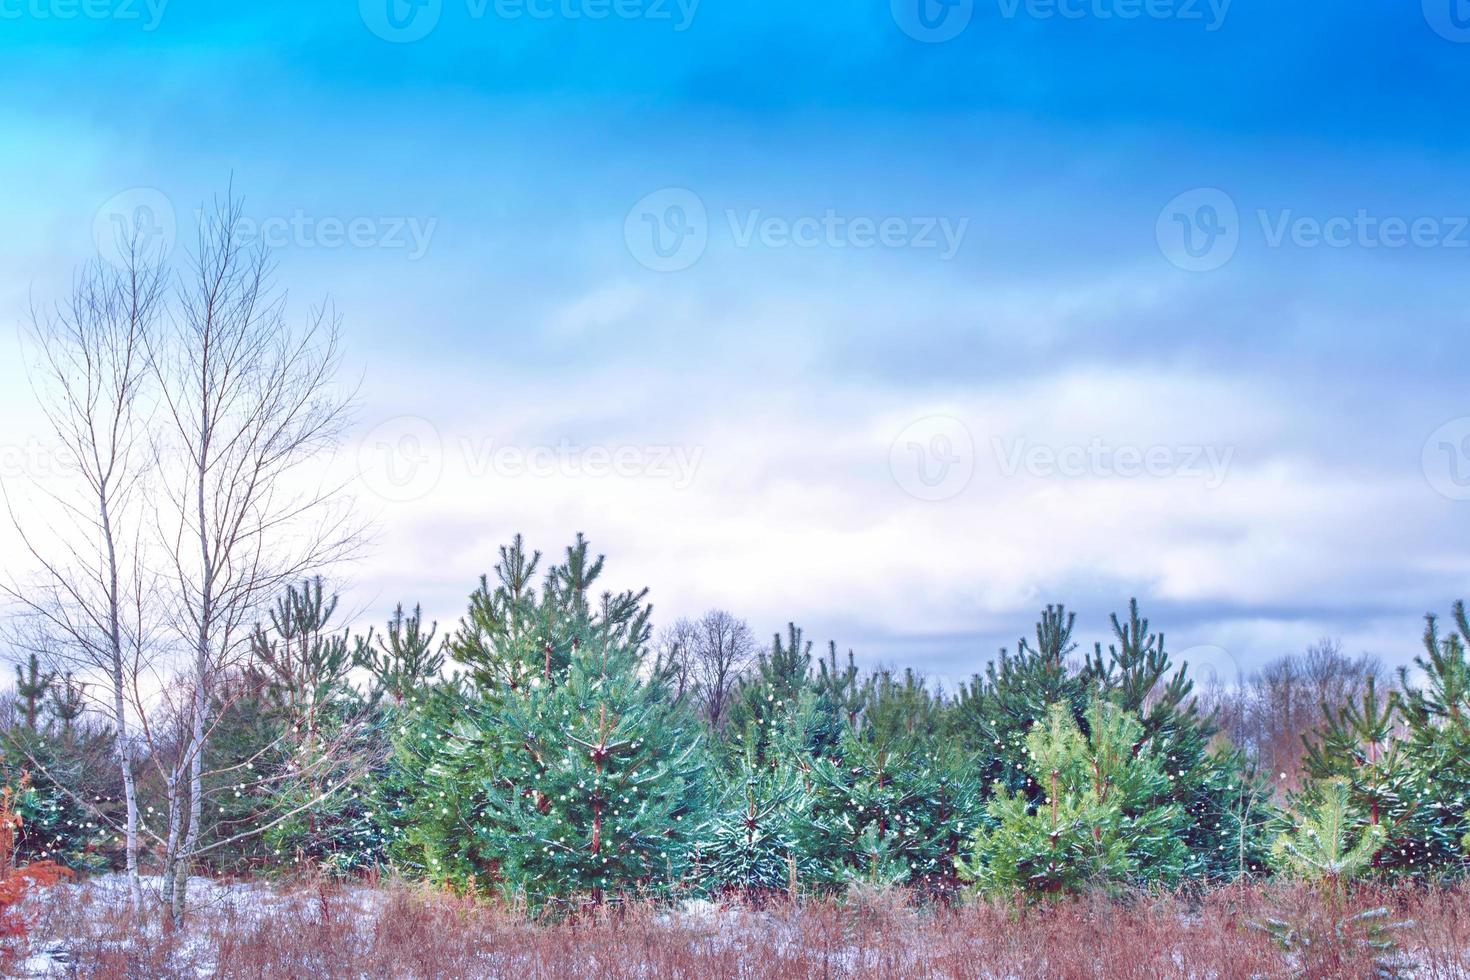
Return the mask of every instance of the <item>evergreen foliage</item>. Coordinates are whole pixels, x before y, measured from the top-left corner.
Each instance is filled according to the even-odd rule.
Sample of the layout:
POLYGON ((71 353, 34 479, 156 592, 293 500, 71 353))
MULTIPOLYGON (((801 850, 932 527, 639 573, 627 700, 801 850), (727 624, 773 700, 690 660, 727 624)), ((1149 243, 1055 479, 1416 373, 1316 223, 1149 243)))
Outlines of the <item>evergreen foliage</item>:
POLYGON ((78 720, 85 712, 87 707, 83 687, 72 672, 67 672, 59 677, 60 683, 53 683, 50 689, 47 711, 53 721, 59 726, 62 738, 72 738, 78 720))
POLYGON ((1175 665, 1166 651, 1164 634, 1151 632, 1148 619, 1140 616, 1137 599, 1132 599, 1126 622, 1115 614, 1110 618, 1114 639, 1105 652, 1098 643, 1086 669, 1104 695, 1142 723, 1140 743, 1157 758, 1169 781, 1167 791, 1157 802, 1178 804, 1186 813, 1185 843, 1194 859, 1188 875, 1221 879, 1265 868, 1270 810, 1262 805, 1251 809, 1250 800, 1263 801, 1269 793, 1250 763, 1241 752, 1228 746, 1211 747, 1218 730, 1212 719, 1200 716, 1187 664, 1175 665))
POLYGON ((1380 855, 1380 861, 1408 867, 1418 876, 1463 875, 1467 864, 1460 841, 1470 827, 1465 817, 1470 811, 1470 662, 1466 656, 1470 643, 1470 623, 1463 600, 1455 603, 1452 612, 1453 630, 1442 635, 1436 616, 1427 616, 1423 641, 1425 652, 1414 660, 1424 682, 1415 683, 1407 669, 1401 669, 1401 717, 1408 730, 1401 747, 1413 770, 1412 782, 1402 793, 1413 798, 1403 806, 1411 811, 1403 825, 1394 828, 1388 843, 1393 855, 1380 855))
POLYGON ((36 729, 40 709, 55 679, 55 673, 41 669, 37 655, 33 652, 29 654, 25 667, 19 664, 14 667, 16 676, 15 687, 16 694, 24 704, 24 713, 26 725, 32 730, 36 729))
POLYGON ((469 888, 492 886, 537 908, 585 895, 599 901, 627 892, 664 890, 682 879, 702 816, 704 758, 693 717, 673 703, 659 679, 645 676, 649 611, 641 591, 591 596, 604 559, 589 560, 587 542, 579 535, 562 564, 548 569, 539 594, 532 584, 540 553, 528 557, 519 537, 501 552, 495 589, 483 578, 467 616, 448 645, 453 657, 470 669, 469 682, 435 705, 439 721, 407 746, 426 762, 425 799, 415 810, 438 809, 437 819, 420 826, 405 847, 421 855, 430 875, 469 888))
MULTIPOLYGON (((729 728, 739 752, 753 751, 758 763, 766 760, 773 734, 797 707, 804 693, 813 689, 811 644, 796 623, 789 623, 785 641, 779 633, 775 635, 770 651, 759 656, 754 674, 742 681, 736 701, 731 710, 729 728)), ((838 677, 828 674, 828 699, 822 702, 818 712, 809 714, 810 728, 805 749, 812 750, 835 740, 835 716, 839 699, 838 677)))
POLYGON ((1467 659, 1470 625, 1463 602, 1455 603, 1452 614, 1453 630, 1442 634, 1437 617, 1428 615, 1423 636, 1424 653, 1414 660, 1423 684, 1406 669, 1400 670, 1400 690, 1382 696, 1371 677, 1359 702, 1338 708, 1324 705, 1322 725, 1307 738, 1305 768, 1310 779, 1295 803, 1301 807, 1321 806, 1325 787, 1345 786, 1351 803, 1369 826, 1380 828, 1372 863, 1374 870, 1385 875, 1432 879, 1463 876, 1468 863, 1463 842, 1470 827, 1465 817, 1470 808, 1470 663, 1467 659))
POLYGON ((1166 801, 1168 778, 1152 751, 1135 751, 1144 735, 1142 722, 1115 704, 1098 697, 1086 709, 1087 734, 1081 732, 1068 705, 1056 704, 1025 739, 1031 777, 1046 790, 1035 804, 1023 793, 998 789, 988 808, 989 821, 976 832, 970 857, 959 862, 960 873, 984 894, 1046 898, 1088 890, 1157 884, 1171 885, 1190 872, 1193 858, 1182 838, 1188 818, 1180 805, 1166 801))
POLYGON ((821 829, 816 845, 825 881, 839 884, 856 879, 872 884, 908 884, 932 891, 945 889, 955 881, 954 863, 981 816, 980 789, 972 756, 930 743, 920 746, 903 728, 893 732, 847 726, 833 754, 811 760, 811 779, 815 797, 814 816, 821 829))
MULTIPOLYGON (((250 636, 250 662, 214 684, 204 803, 212 819, 205 845, 272 820, 269 827, 207 852, 211 868, 326 869, 347 875, 389 870, 543 909, 613 901, 624 895, 790 893, 901 885, 935 896, 968 882, 978 893, 1038 899, 1264 873, 1303 874, 1311 830, 1290 831, 1270 854, 1277 814, 1269 787, 1198 706, 1187 664, 1176 664, 1135 601, 1111 620, 1111 639, 1080 655, 1074 612, 1048 605, 1033 632, 949 697, 913 670, 862 670, 830 642, 823 657, 793 622, 742 676, 722 725, 703 720, 678 692, 678 658, 652 655, 646 591, 603 591, 604 562, 580 535, 554 565, 515 537, 471 595, 465 615, 448 636, 399 604, 384 627, 356 637, 333 621, 338 602, 317 578, 287 589, 250 636)), ((1290 803, 1313 821, 1349 819, 1350 858, 1372 847, 1364 873, 1437 878, 1463 874, 1470 831, 1470 621, 1458 603, 1449 632, 1429 617, 1417 673, 1387 695, 1371 680, 1355 702, 1329 709, 1307 747, 1307 783, 1290 803)), ((114 860, 118 841, 101 815, 119 806, 118 790, 85 774, 116 771, 106 760, 112 733, 88 724, 81 679, 45 672, 35 657, 17 667, 17 719, 4 734, 3 774, 27 820, 21 851, 83 867, 114 860)))
POLYGON ((1034 726, 1046 717, 1052 705, 1065 705, 1077 719, 1081 717, 1089 697, 1088 677, 1070 669, 1069 658, 1078 647, 1072 638, 1076 617, 1062 606, 1047 605, 1035 627, 1035 646, 1022 637, 1014 657, 1004 650, 986 668, 985 676, 976 676, 960 690, 953 723, 961 740, 986 760, 980 777, 987 788, 999 784, 1006 792, 1027 791, 1033 796, 1041 791, 1030 779, 1025 756, 1026 739, 1034 726))
POLYGON ((706 880, 714 891, 736 891, 748 897, 758 897, 761 893, 792 888, 819 880, 821 871, 815 856, 819 827, 811 818, 814 806, 808 781, 796 765, 782 758, 760 764, 750 748, 739 763, 716 787, 712 817, 701 831, 693 860, 697 879, 706 880))
POLYGON ((367 637, 358 639, 353 663, 369 672, 372 679, 370 699, 375 703, 385 697, 398 707, 435 681, 444 667, 444 653, 432 645, 438 623, 423 627, 421 606, 415 606, 412 614, 405 616, 403 605, 398 604, 383 634, 377 636, 371 629, 367 637))
POLYGON ((1402 960, 1393 934, 1405 924, 1390 921, 1388 908, 1380 907, 1353 913, 1346 905, 1345 885, 1370 870, 1389 833, 1383 823, 1368 821, 1352 802, 1354 791, 1347 779, 1333 776, 1319 785, 1312 801, 1298 807, 1272 850, 1278 867, 1299 878, 1319 884, 1326 900, 1324 912, 1309 917, 1278 915, 1256 924, 1302 965, 1299 976, 1331 975, 1330 965, 1341 961, 1345 951, 1363 950, 1373 958, 1374 976, 1388 978, 1409 975, 1413 967, 1402 960))
POLYGON ((21 723, 0 732, 0 780, 24 822, 15 839, 16 854, 30 861, 51 860, 74 870, 94 871, 106 866, 109 850, 106 820, 117 815, 116 792, 106 763, 113 748, 112 731, 75 724, 72 731, 59 737, 21 723))

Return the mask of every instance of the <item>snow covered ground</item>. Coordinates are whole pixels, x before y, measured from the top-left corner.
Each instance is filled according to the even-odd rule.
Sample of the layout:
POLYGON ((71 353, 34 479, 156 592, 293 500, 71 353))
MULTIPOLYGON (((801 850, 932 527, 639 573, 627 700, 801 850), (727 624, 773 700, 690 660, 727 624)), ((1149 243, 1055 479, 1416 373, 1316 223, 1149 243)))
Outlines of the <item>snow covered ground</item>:
MULTIPOLYGON (((672 909, 648 905, 592 910, 569 921, 534 923, 517 911, 399 882, 371 885, 301 882, 277 888, 266 882, 191 879, 184 927, 170 930, 158 913, 159 881, 146 880, 150 913, 136 920, 130 915, 126 879, 110 874, 79 883, 58 885, 28 899, 23 909, 32 923, 31 946, 12 974, 32 978, 195 980, 206 977, 468 980, 515 977, 642 980, 664 977, 952 977, 979 980, 1063 977, 1181 978, 1288 977, 1294 964, 1248 923, 1274 912, 1285 897, 1313 901, 1314 892, 1284 893, 1266 886, 1117 902, 1081 900, 1022 914, 1013 906, 913 907, 902 892, 847 895, 844 901, 775 899, 760 909, 693 898, 672 909)), ((1464 980, 1470 976, 1470 921, 1461 891, 1407 890, 1386 895, 1407 925, 1400 939, 1423 980, 1464 980)))
MULTIPOLYGON (((153 912, 134 922, 128 915, 129 893, 127 877, 121 874, 105 874, 77 883, 61 883, 25 900, 25 916, 34 922, 28 954, 16 971, 23 977, 75 977, 78 943, 123 949, 164 946, 165 922, 157 910, 162 908, 162 882, 158 876, 143 876, 144 905, 153 912)), ((169 938, 169 945, 177 948, 172 958, 200 977, 215 975, 216 930, 223 925, 236 930, 267 921, 276 915, 299 913, 313 899, 299 887, 283 893, 265 881, 224 881, 193 876, 186 890, 186 926, 169 938)), ((331 903, 337 914, 354 916, 364 924, 369 923, 384 894, 368 887, 334 888, 331 903)))

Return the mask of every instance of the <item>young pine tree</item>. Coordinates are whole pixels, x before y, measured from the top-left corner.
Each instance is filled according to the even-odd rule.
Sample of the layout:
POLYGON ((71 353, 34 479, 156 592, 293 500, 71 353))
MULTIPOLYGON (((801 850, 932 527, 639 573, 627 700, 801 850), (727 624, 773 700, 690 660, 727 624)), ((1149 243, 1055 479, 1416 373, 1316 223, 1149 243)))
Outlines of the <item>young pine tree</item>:
POLYGON ((1099 692, 1141 722, 1140 743, 1157 758, 1168 779, 1165 793, 1154 804, 1175 803, 1188 816, 1184 840, 1194 859, 1187 875, 1224 879, 1264 869, 1270 841, 1268 829, 1272 815, 1266 787, 1243 751, 1228 745, 1212 745, 1218 730, 1213 718, 1200 715, 1187 664, 1174 664, 1166 649, 1164 633, 1151 631, 1148 619, 1140 615, 1137 599, 1131 599, 1126 619, 1111 615, 1113 638, 1105 651, 1099 642, 1084 671, 1099 692))
POLYGON ((1430 843, 1434 835, 1433 808, 1422 806, 1422 775, 1410 760, 1395 732, 1400 723, 1399 702, 1395 695, 1380 696, 1375 679, 1370 676, 1360 701, 1337 708, 1323 704, 1323 721, 1316 733, 1303 736, 1306 749, 1304 768, 1309 781, 1295 801, 1299 808, 1322 807, 1326 787, 1346 786, 1350 805, 1362 813, 1369 827, 1376 827, 1380 845, 1372 856, 1373 867, 1388 872, 1415 874, 1425 871, 1432 863, 1435 850, 1430 843))
POLYGON ((696 723, 660 683, 646 677, 649 611, 642 591, 592 596, 604 559, 590 560, 586 541, 579 535, 563 563, 549 569, 538 594, 532 579, 540 555, 528 558, 519 538, 502 552, 494 590, 483 580, 464 623, 449 644, 454 658, 469 667, 471 679, 437 733, 421 732, 420 746, 427 749, 426 778, 417 807, 438 815, 414 843, 429 864, 428 873, 466 887, 492 886, 533 906, 564 905, 584 896, 597 903, 623 894, 666 891, 682 878, 703 812, 705 763, 696 723))
POLYGON ((829 831, 819 839, 819 856, 831 882, 901 883, 934 893, 954 885, 954 863, 982 815, 978 769, 971 755, 938 741, 940 699, 914 671, 906 671, 901 681, 885 669, 862 684, 863 702, 856 724, 844 723, 842 737, 829 754, 810 763, 816 817, 829 831))
POLYGON ((955 882, 954 863, 983 814, 974 760, 969 754, 916 737, 908 726, 894 721, 898 714, 879 710, 875 716, 891 718, 884 727, 846 728, 835 751, 810 763, 815 818, 825 832, 813 835, 825 880, 839 885, 854 880, 876 885, 907 884, 929 892, 947 889, 955 882))
POLYGON ((1086 710, 1088 733, 1084 736, 1066 705, 1055 705, 1027 736, 1026 751, 1032 778, 1044 788, 1044 795, 1033 803, 1024 793, 999 790, 989 806, 987 823, 975 833, 970 856, 957 862, 960 872, 980 893, 999 896, 1022 895, 1033 900, 1089 890, 1174 883, 1189 870, 1190 856, 1182 838, 1187 820, 1181 806, 1158 802, 1166 793, 1168 779, 1152 752, 1134 752, 1142 735, 1142 723, 1115 705, 1098 697, 1086 710))
POLYGON ((25 666, 19 664, 15 665, 16 680, 15 685, 16 694, 24 704, 24 713, 27 727, 33 730, 37 728, 38 715, 46 696, 51 689, 56 676, 54 672, 41 670, 37 654, 31 653, 25 666))
POLYGON ((70 742, 74 737, 77 722, 85 712, 87 705, 83 686, 70 671, 59 677, 59 683, 52 686, 47 705, 47 711, 60 730, 60 736, 64 742, 70 742))
POLYGON ((221 817, 232 817, 224 826, 245 829, 262 814, 302 808, 298 814, 271 826, 259 842, 246 841, 248 848, 265 850, 289 868, 309 866, 340 873, 360 871, 380 859, 376 838, 362 824, 370 806, 359 771, 383 749, 374 744, 370 727, 360 724, 367 711, 348 676, 353 664, 348 632, 332 625, 339 598, 326 592, 320 577, 289 587, 268 612, 269 625, 256 624, 251 637, 251 661, 235 689, 219 706, 221 721, 211 750, 217 761, 221 817))
MULTIPOLYGON (((779 633, 775 634, 771 650, 759 656, 754 674, 743 679, 730 714, 731 747, 739 756, 753 750, 757 761, 765 761, 774 734, 796 710, 803 694, 813 688, 811 641, 804 639, 802 630, 791 622, 785 642, 779 633)), ((837 709, 833 703, 822 703, 822 713, 808 715, 812 725, 808 750, 832 742, 833 716, 837 709)))
POLYGON ((998 658, 987 665, 986 672, 962 687, 950 718, 957 738, 982 759, 981 783, 988 788, 998 785, 1007 792, 1025 791, 1035 795, 1041 790, 1031 781, 1026 760, 1026 739, 1035 725, 1046 718, 1052 706, 1060 704, 1068 708, 1076 719, 1080 719, 1089 699, 1089 680, 1071 668, 1069 659, 1078 646, 1072 639, 1076 616, 1061 606, 1047 605, 1035 627, 1035 645, 1022 637, 1014 656, 1002 649, 998 658))
POLYGON ((1470 658, 1470 619, 1463 601, 1453 604, 1453 630, 1442 635, 1436 616, 1427 616, 1423 641, 1426 652, 1415 660, 1424 684, 1415 683, 1407 669, 1401 669, 1401 714, 1407 729, 1403 749, 1414 771, 1411 829, 1396 830, 1391 840, 1415 839, 1414 849, 1393 856, 1400 865, 1410 860, 1418 875, 1440 877, 1461 874, 1466 868, 1465 854, 1459 843, 1470 827, 1465 817, 1470 811, 1470 658))
POLYGON ((373 677, 369 700, 375 704, 385 699, 397 708, 432 684, 438 677, 444 666, 444 653, 433 645, 437 622, 424 629, 421 608, 416 605, 411 615, 406 616, 401 602, 389 620, 384 633, 378 636, 371 629, 367 637, 358 639, 353 658, 355 665, 367 671, 373 677))
POLYGON ((1399 957, 1393 933, 1404 924, 1389 921, 1389 909, 1382 907, 1355 912, 1348 907, 1347 886, 1370 870, 1388 835, 1384 824, 1368 821, 1352 801, 1354 791, 1347 779, 1336 777, 1322 781, 1310 802, 1300 802, 1295 812, 1286 817, 1286 826, 1272 850, 1275 862, 1280 871, 1319 886, 1321 903, 1302 910, 1282 912, 1254 926, 1265 931, 1296 962, 1301 976, 1350 976, 1397 977, 1409 975, 1414 968, 1399 957))
POLYGON ((716 892, 734 892, 748 898, 800 888, 819 880, 819 869, 814 858, 819 828, 811 818, 813 807, 809 783, 796 763, 776 753, 765 762, 758 761, 751 746, 735 768, 718 777, 711 818, 700 830, 693 861, 695 877, 716 892))

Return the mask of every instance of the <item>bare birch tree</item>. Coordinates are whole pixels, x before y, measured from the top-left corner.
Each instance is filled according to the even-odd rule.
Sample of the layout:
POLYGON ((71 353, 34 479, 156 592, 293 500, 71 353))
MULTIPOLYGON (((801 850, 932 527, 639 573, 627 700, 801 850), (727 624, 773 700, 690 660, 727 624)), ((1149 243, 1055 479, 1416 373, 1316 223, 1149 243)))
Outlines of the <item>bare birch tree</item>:
POLYGON ((353 555, 363 540, 336 488, 314 481, 302 465, 334 447, 349 419, 351 396, 338 388, 338 321, 325 307, 313 311, 301 330, 287 324, 284 293, 275 288, 270 252, 242 236, 240 202, 228 197, 203 214, 195 252, 181 280, 176 311, 150 357, 161 396, 162 431, 157 448, 163 476, 154 522, 168 566, 167 620, 188 664, 187 739, 166 778, 169 818, 164 865, 164 895, 175 919, 182 915, 188 872, 202 845, 205 751, 212 731, 210 704, 216 687, 247 656, 251 629, 265 605, 289 584, 353 555))
POLYGON ((36 481, 45 509, 18 515, 6 493, 11 519, 38 572, 31 579, 6 583, 3 591, 22 608, 32 644, 83 670, 104 693, 100 704, 114 726, 126 807, 124 828, 126 864, 133 910, 142 910, 139 870, 139 808, 135 774, 135 749, 126 679, 147 651, 146 586, 140 565, 140 507, 147 464, 145 423, 148 349, 161 312, 166 288, 164 269, 135 240, 120 243, 125 261, 118 269, 96 260, 78 273, 69 300, 47 314, 32 313, 32 335, 38 355, 32 379, 59 453, 66 461, 66 479, 36 481))

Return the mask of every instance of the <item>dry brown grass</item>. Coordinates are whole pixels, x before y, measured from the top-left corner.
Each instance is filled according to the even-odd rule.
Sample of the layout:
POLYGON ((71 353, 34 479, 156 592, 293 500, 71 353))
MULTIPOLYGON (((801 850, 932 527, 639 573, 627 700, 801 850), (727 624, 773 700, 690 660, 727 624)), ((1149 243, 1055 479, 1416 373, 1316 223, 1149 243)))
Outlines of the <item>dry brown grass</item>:
MULTIPOLYGON (((1368 961, 1352 958, 1306 963, 1290 961, 1248 923, 1281 908, 1310 913, 1319 901, 1310 891, 1256 886, 1226 888, 1198 898, 1170 897, 1117 902, 1086 900, 1022 912, 996 905, 971 905, 955 909, 913 908, 900 901, 774 903, 759 910, 730 907, 697 915, 637 906, 540 926, 499 907, 396 884, 380 888, 310 885, 273 893, 258 888, 247 901, 219 900, 193 911, 187 927, 171 935, 153 923, 133 923, 115 899, 84 887, 56 890, 39 906, 33 935, 39 946, 68 949, 67 975, 99 978, 230 977, 476 978, 823 977, 1086 978, 1285 977, 1301 966, 1311 978, 1367 976, 1368 961)), ((1390 904, 1396 917, 1415 920, 1400 936, 1424 978, 1470 978, 1470 916, 1464 892, 1407 889, 1358 893, 1354 908, 1390 904)))

